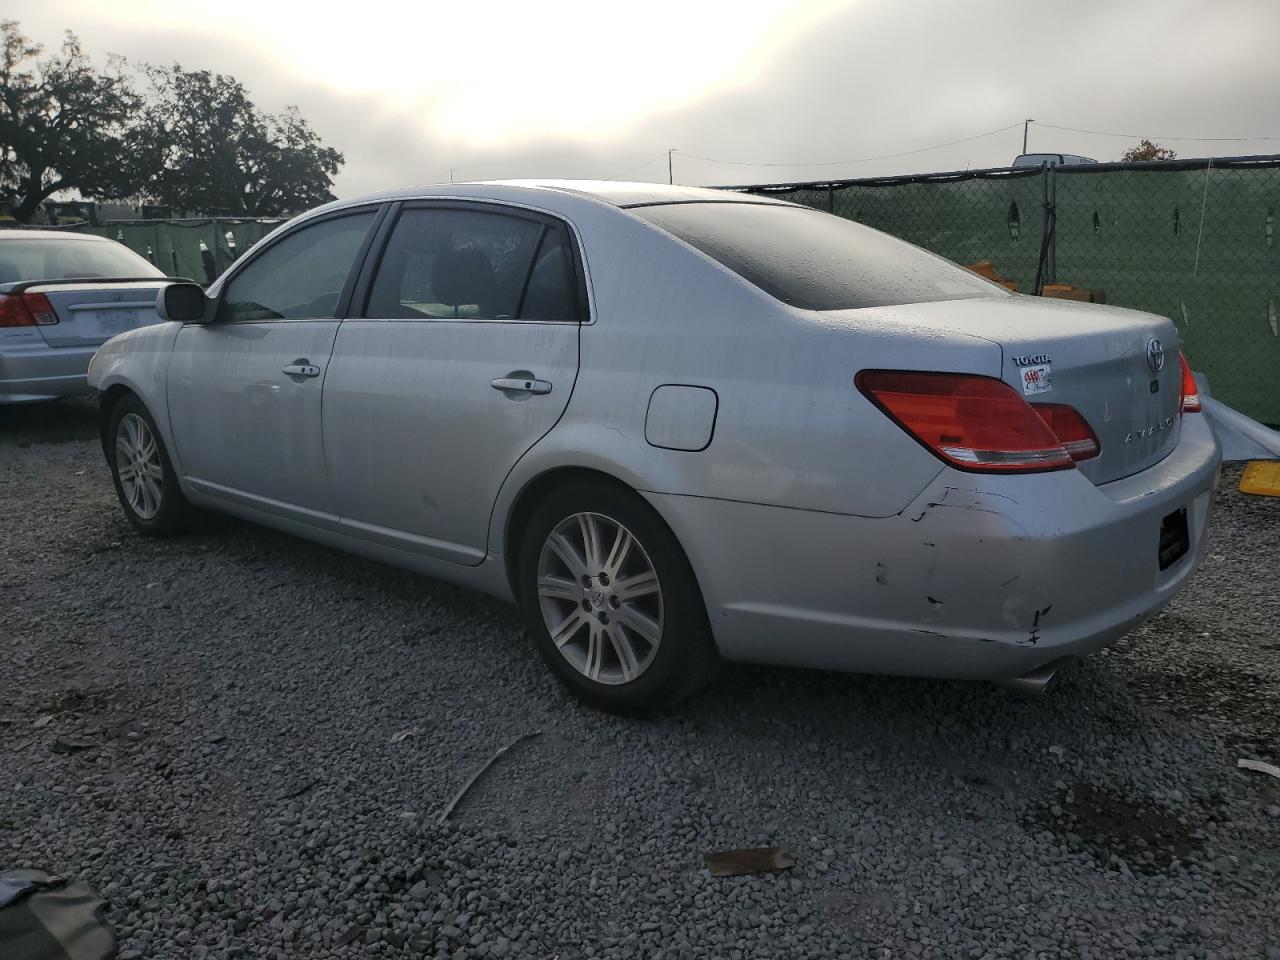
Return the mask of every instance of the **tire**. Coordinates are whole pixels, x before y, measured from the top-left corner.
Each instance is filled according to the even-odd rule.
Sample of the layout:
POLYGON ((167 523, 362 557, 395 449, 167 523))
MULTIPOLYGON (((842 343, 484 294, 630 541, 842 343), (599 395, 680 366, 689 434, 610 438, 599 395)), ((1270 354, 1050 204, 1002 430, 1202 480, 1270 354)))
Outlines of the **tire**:
POLYGON ((579 482, 556 490, 535 508, 522 534, 517 565, 517 588, 522 611, 534 643, 550 670, 569 691, 585 703, 608 712, 627 715, 643 714, 693 695, 711 679, 718 661, 703 600, 688 560, 673 534, 652 507, 631 491, 601 484, 579 482))
POLYGON ((130 396, 122 399, 111 409, 106 450, 116 492, 127 519, 143 535, 154 537, 174 536, 189 529, 194 511, 179 486, 176 475, 155 423, 145 406, 138 398, 130 396))

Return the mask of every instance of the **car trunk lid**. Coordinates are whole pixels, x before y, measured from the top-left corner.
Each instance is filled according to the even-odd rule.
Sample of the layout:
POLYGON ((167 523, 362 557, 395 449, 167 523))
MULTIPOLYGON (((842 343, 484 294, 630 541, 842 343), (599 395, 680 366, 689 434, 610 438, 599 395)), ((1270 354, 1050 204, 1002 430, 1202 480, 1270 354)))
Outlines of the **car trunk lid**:
MULTIPOLYGON (((1160 461, 1177 446, 1181 422, 1181 379, 1178 353, 1180 342, 1174 323, 1163 317, 1120 308, 1018 296, 870 308, 919 328, 968 333, 996 342, 1002 349, 1000 376, 1030 403, 1065 404, 1077 410, 1089 424, 1101 446, 1100 456, 1076 464, 1085 477, 1099 484, 1134 474, 1160 461)), ((923 359, 918 369, 928 369, 928 361, 923 359)))
POLYGON ((160 321, 155 309, 156 294, 168 281, 147 279, 105 280, 96 278, 77 283, 62 281, 28 282, 0 287, 0 295, 39 294, 47 298, 57 317, 57 324, 41 324, 36 327, 50 347, 76 347, 100 345, 117 334, 160 321))

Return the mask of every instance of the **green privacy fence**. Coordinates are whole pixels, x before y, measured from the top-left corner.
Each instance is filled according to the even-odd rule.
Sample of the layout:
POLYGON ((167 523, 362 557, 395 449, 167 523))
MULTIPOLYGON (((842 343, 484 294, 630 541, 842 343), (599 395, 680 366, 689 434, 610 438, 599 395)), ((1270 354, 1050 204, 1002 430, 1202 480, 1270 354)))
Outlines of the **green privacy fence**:
POLYGON ((1163 314, 1176 322, 1192 367, 1207 374, 1214 396, 1259 421, 1280 425, 1280 224, 1280 157, 1249 157, 1148 163, 1106 164, 1024 170, 984 170, 945 174, 737 188, 803 203, 876 227, 964 264, 989 258, 1002 276, 1017 280, 1021 291, 1031 294, 1048 281, 1103 291, 1107 303, 1163 314))
POLYGON ((281 220, 237 219, 209 219, 172 220, 107 221, 99 226, 75 226, 74 230, 105 236, 118 241, 143 256, 168 275, 188 278, 204 284, 210 283, 254 243, 277 226, 281 220))

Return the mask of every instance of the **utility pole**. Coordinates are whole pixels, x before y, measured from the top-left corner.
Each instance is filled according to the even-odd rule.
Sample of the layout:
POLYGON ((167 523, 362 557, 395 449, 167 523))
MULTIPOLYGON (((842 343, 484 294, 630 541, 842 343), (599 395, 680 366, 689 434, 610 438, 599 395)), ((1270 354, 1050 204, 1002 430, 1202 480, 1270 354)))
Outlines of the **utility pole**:
POLYGON ((1030 118, 1024 119, 1024 135, 1022 153, 1026 155, 1028 144, 1028 130, 1029 124, 1034 121, 1030 118))
POLYGON ((452 184, 455 183, 454 175, 457 168, 449 168, 450 183, 452 184))
POLYGON ((673 184, 673 175, 672 156, 676 148, 670 148, 668 151, 668 180, 669 184, 673 184))

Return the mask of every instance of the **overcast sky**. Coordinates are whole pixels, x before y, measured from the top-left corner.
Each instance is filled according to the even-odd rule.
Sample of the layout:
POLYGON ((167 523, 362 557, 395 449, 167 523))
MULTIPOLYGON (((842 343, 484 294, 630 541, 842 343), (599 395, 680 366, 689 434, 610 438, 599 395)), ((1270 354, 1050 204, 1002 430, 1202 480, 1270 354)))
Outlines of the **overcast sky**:
POLYGON ((334 189, 342 198, 393 185, 511 177, 590 177, 665 180, 670 147, 677 182, 696 184, 779 182, 1007 165, 1022 148, 1022 119, 1032 117, 1029 149, 1115 159, 1140 136, 1152 136, 1186 156, 1280 153, 1280 0, 835 0, 589 0, 455 0, 451 4, 255 0, 4 0, 4 15, 19 20, 25 33, 52 48, 69 27, 100 64, 108 54, 230 73, 243 81, 264 111, 296 104, 324 139, 347 157, 334 189), (907 156, 857 162, 985 134, 1001 132, 907 156), (1048 125, 1133 135, 1116 137, 1051 129, 1048 125), (1254 138, 1211 143, 1178 138, 1254 138))

